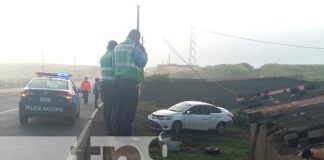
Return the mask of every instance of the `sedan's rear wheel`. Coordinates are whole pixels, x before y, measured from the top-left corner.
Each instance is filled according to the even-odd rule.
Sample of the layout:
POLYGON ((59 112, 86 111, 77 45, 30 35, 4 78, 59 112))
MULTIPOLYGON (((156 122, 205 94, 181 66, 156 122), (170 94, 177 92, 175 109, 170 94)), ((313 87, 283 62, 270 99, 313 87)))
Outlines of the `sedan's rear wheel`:
POLYGON ((216 128, 216 132, 221 135, 225 133, 225 130, 226 126, 224 122, 220 122, 217 126, 216 128))
POLYGON ((28 123, 28 119, 29 117, 28 116, 20 115, 19 114, 19 118, 20 124, 26 125, 28 123))
POLYGON ((173 123, 172 128, 172 132, 177 135, 179 135, 182 129, 182 123, 179 121, 177 121, 173 123))

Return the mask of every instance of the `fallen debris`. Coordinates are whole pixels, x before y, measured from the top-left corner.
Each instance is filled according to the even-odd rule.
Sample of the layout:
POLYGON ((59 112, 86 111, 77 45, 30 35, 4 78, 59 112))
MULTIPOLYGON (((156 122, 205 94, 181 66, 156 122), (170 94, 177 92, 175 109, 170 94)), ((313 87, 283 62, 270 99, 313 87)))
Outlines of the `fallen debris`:
POLYGON ((211 154, 216 155, 220 154, 220 149, 216 147, 212 146, 213 147, 206 147, 205 150, 206 155, 207 154, 211 154))
POLYGON ((178 141, 173 141, 171 136, 166 137, 167 133, 166 131, 162 131, 159 135, 158 139, 159 143, 160 146, 163 147, 163 145, 166 145, 169 152, 170 151, 179 152, 181 149, 183 143, 178 141))

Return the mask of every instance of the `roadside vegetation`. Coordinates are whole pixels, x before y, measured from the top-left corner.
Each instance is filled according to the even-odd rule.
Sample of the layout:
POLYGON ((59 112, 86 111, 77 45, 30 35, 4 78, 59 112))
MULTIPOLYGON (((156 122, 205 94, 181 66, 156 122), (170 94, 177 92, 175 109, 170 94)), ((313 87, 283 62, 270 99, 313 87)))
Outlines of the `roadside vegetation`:
POLYGON ((0 80, 0 89, 5 88, 15 88, 27 86, 25 85, 31 80, 29 79, 9 79, 5 80, 0 80))
MULTIPOLYGON (((294 65, 272 64, 266 64, 258 68, 256 68, 246 63, 242 63, 238 64, 226 64, 206 66, 204 67, 194 66, 195 70, 200 74, 200 77, 193 73, 190 68, 183 66, 175 66, 146 68, 145 72, 146 77, 151 77, 155 75, 159 75, 155 78, 179 78, 203 78, 209 80, 215 80, 220 81, 225 80, 246 79, 266 77, 288 77, 302 80, 319 81, 324 81, 324 65, 294 65)), ((34 75, 35 71, 42 71, 43 67, 42 64, 14 63, 0 64, 0 88, 22 87, 25 86, 34 75)), ((100 74, 100 69, 96 66, 92 66, 78 65, 75 67, 72 65, 45 64, 44 71, 50 72, 57 71, 63 71, 72 73, 74 80, 81 80, 84 76, 95 77, 100 74)))
POLYGON ((215 65, 202 67, 194 66, 195 70, 200 74, 200 77, 196 76, 189 67, 181 66, 166 66, 158 68, 150 68, 146 69, 147 74, 145 75, 150 76, 156 74, 168 75, 169 78, 198 78, 202 78, 210 80, 219 80, 217 81, 225 80, 258 78, 267 77, 285 77, 303 80, 314 81, 324 81, 324 65, 296 65, 274 64, 266 64, 258 68, 254 68, 254 67, 246 63, 241 63, 239 64, 225 64, 215 65))
POLYGON ((315 81, 324 81, 324 65, 294 65, 274 64, 267 64, 255 70, 257 73, 264 76, 277 77, 289 77, 306 80, 315 81))

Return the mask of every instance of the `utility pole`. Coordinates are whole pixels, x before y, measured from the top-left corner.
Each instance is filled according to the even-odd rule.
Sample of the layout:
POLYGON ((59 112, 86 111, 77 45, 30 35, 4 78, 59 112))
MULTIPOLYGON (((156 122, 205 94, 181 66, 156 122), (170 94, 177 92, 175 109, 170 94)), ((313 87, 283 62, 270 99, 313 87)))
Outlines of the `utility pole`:
POLYGON ((97 54, 97 65, 98 67, 100 63, 99 62, 99 54, 97 54))
POLYGON ((136 29, 139 31, 140 31, 139 24, 140 13, 139 9, 140 7, 141 6, 137 5, 137 25, 136 29))
POLYGON ((189 65, 196 65, 196 37, 193 31, 194 29, 193 25, 192 27, 191 25, 190 38, 189 55, 188 59, 189 65))
MULTIPOLYGON (((141 6, 137 5, 137 24, 136 28, 139 32, 140 30, 140 7, 141 6)), ((142 35, 141 38, 141 44, 144 45, 144 40, 142 35)))
POLYGON ((76 56, 74 56, 74 74, 76 74, 76 56))
POLYGON ((42 70, 44 73, 45 69, 44 57, 44 53, 42 49, 41 53, 42 57, 42 70))
POLYGON ((170 65, 170 60, 171 60, 170 56, 170 52, 169 51, 168 60, 168 65, 170 65))

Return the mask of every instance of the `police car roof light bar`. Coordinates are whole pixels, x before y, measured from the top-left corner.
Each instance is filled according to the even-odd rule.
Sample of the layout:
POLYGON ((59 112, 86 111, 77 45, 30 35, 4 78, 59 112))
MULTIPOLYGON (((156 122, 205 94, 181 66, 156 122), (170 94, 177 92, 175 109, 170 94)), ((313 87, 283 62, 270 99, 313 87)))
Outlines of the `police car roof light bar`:
POLYGON ((54 76, 53 73, 49 72, 35 72, 35 73, 38 77, 49 76, 54 76))
POLYGON ((55 73, 57 77, 58 76, 60 78, 68 80, 72 75, 72 74, 65 72, 57 72, 55 73))
POLYGON ((45 77, 56 78, 60 78, 68 80, 72 75, 72 74, 65 72, 34 72, 36 73, 38 77, 45 77))

